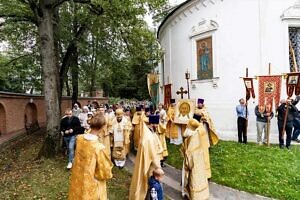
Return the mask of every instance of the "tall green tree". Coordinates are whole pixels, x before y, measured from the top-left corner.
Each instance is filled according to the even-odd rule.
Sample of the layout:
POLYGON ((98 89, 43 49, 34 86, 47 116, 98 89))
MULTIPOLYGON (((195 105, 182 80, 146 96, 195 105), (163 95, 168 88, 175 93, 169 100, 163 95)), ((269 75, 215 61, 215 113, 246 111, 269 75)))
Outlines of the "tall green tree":
MULTIPOLYGON (((0 23, 1 35, 0 40, 9 41, 10 45, 15 47, 23 45, 23 54, 28 53, 39 57, 43 76, 47 118, 47 137, 41 152, 41 156, 52 157, 58 151, 60 108, 60 100, 64 83, 68 83, 69 69, 71 68, 71 77, 73 92, 77 93, 78 81, 84 79, 88 81, 84 84, 92 90, 99 84, 105 87, 107 93, 115 95, 126 95, 126 91, 134 91, 136 84, 130 78, 136 70, 145 73, 151 70, 159 56, 159 49, 154 34, 149 32, 143 18, 148 10, 154 12, 165 4, 165 0, 132 0, 128 1, 108 0, 0 0, 0 18, 4 20, 0 23), (77 73, 85 71, 82 75, 77 73)), ((133 76, 137 82, 143 74, 133 76)), ((139 94, 141 98, 144 94, 139 94)), ((73 95, 77 97, 78 93, 73 95)))

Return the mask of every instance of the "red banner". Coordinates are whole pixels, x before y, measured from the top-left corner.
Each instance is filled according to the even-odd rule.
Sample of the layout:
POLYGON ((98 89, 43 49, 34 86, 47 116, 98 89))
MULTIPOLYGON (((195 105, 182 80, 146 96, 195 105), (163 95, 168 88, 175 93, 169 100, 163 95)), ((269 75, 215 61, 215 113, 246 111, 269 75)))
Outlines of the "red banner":
POLYGON ((171 84, 166 84, 168 85, 164 85, 164 105, 166 105, 168 107, 170 103, 171 97, 172 99, 171 90, 171 84))
POLYGON ((271 76, 260 76, 258 77, 259 81, 259 105, 265 105, 270 104, 273 108, 273 100, 275 101, 275 105, 276 107, 278 106, 280 101, 281 87, 281 75, 275 75, 271 76))
POLYGON ((246 89, 246 101, 248 101, 252 95, 252 98, 255 98, 255 96, 253 84, 253 78, 243 78, 245 87, 246 89))
POLYGON ((287 76, 286 82, 286 86, 287 96, 290 97, 294 94, 294 90, 295 91, 295 95, 299 95, 300 93, 300 73, 288 73, 287 76))

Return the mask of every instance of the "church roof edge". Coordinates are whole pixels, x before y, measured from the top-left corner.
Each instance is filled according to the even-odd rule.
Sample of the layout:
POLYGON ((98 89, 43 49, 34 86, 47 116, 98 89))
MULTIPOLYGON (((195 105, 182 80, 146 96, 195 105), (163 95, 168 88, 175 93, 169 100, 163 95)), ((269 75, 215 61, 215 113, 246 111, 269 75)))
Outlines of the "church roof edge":
POLYGON ((183 6, 189 3, 190 2, 194 1, 192 0, 188 0, 186 1, 185 1, 178 5, 169 13, 168 14, 161 23, 158 28, 157 34, 157 38, 159 38, 159 34, 163 26, 170 17, 179 9, 183 6))

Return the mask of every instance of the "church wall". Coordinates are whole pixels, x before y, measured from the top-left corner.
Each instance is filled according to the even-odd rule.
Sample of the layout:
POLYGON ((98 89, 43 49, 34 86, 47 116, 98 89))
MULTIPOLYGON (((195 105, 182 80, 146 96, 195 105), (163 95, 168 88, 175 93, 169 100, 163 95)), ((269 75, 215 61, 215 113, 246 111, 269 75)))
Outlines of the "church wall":
MULTIPOLYGON (((187 9, 178 9, 182 14, 174 14, 168 20, 163 27, 159 38, 161 43, 162 48, 166 50, 165 55, 165 77, 169 76, 172 84, 172 97, 177 99, 181 98, 175 92, 182 86, 187 89, 186 80, 184 74, 188 68, 191 75, 190 94, 191 98, 196 98, 201 97, 205 99, 205 103, 215 122, 218 131, 231 133, 236 131, 236 118, 235 107, 238 103, 238 99, 245 96, 245 91, 243 83, 240 77, 245 76, 245 68, 249 67, 249 76, 264 75, 268 74, 268 63, 271 62, 271 74, 281 74, 289 71, 288 52, 288 26, 286 22, 282 21, 281 16, 284 11, 295 3, 295 0, 222 0, 213 0, 214 4, 206 1, 205 6, 199 1, 186 5, 187 9), (195 43, 199 38, 212 35, 213 41, 213 50, 214 78, 209 80, 193 80, 197 78, 196 65, 197 67, 195 43), (191 37, 192 33, 192 27, 198 25, 203 19, 215 21, 218 25, 217 30, 212 31, 191 37)), ((249 104, 250 120, 249 118, 249 132, 256 133, 254 108, 259 98, 254 99, 250 99, 249 104)), ((272 119, 271 133, 277 134, 276 120, 272 119)), ((285 98, 285 84, 282 84, 282 97, 285 98)), ((256 89, 256 95, 258 98, 257 88, 259 83, 254 80, 254 85, 256 89)), ((163 103, 163 93, 160 95, 163 103)), ((168 83, 166 77, 164 82, 168 83)))

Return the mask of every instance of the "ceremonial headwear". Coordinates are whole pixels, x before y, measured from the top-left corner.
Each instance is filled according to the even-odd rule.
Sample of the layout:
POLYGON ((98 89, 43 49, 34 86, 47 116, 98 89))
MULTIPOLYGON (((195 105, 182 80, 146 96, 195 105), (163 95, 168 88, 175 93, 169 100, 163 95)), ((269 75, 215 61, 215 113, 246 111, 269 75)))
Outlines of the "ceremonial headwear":
POLYGON ((195 114, 194 113, 193 118, 200 122, 201 116, 202 115, 195 114))
POLYGON ((123 113, 123 109, 118 108, 115 112, 117 117, 123 116, 124 112, 123 113))
POLYGON ((175 99, 170 99, 170 103, 175 103, 175 99))
POLYGON ((147 106, 145 109, 145 112, 149 112, 150 110, 149 106, 148 108, 147 106))
POLYGON ((141 111, 141 106, 137 106, 136 109, 136 111, 141 111))
POLYGON ((199 103, 203 104, 204 103, 204 99, 200 98, 198 98, 198 104, 201 104, 199 103))
POLYGON ((159 124, 159 115, 149 115, 149 123, 152 124, 159 124))

